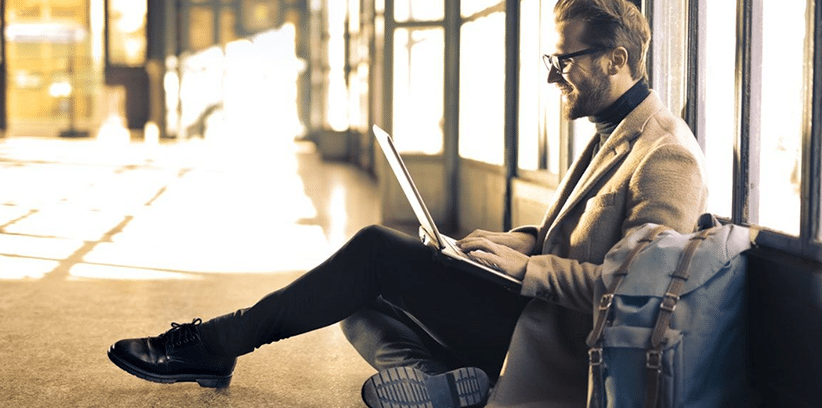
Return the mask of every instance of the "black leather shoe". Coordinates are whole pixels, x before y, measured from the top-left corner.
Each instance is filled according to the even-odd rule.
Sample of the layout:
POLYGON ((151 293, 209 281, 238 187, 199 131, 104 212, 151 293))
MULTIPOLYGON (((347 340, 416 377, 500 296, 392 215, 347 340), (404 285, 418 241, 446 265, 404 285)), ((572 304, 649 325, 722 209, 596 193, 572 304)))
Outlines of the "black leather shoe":
POLYGON ((220 388, 229 386, 236 362, 236 357, 221 357, 210 354, 202 342, 197 327, 202 321, 198 318, 187 324, 172 323, 172 329, 156 337, 120 340, 110 347, 107 355, 113 363, 129 373, 146 380, 162 383, 189 382, 196 382, 203 387, 220 388))
POLYGON ((417 369, 409 367, 398 367, 381 371, 367 380, 362 389, 362 397, 367 406, 371 408, 456 408, 482 406, 487 401, 489 388, 489 380, 485 372, 478 368, 471 367, 458 369, 437 375, 429 375, 417 369))

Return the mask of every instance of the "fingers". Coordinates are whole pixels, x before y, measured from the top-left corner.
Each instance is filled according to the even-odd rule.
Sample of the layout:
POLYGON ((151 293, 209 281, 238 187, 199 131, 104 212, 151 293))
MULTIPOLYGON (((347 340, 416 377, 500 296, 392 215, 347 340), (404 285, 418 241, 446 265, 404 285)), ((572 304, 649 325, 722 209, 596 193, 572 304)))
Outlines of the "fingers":
POLYGON ((486 265, 497 268, 500 261, 501 263, 501 258, 495 254, 479 249, 466 252, 475 260, 486 265))
POLYGON ((465 252, 473 251, 477 250, 481 250, 494 253, 494 248, 498 245, 486 238, 482 237, 470 237, 470 236, 456 242, 459 248, 465 252))
POLYGON ((489 232, 481 229, 477 229, 472 232, 463 238, 464 239, 468 239, 485 237, 492 233, 489 232))
POLYGON ((503 245, 497 244, 485 238, 472 238, 463 240, 464 244, 459 247, 466 253, 479 262, 483 263, 517 278, 521 280, 524 275, 528 260, 527 256, 515 250, 503 245))

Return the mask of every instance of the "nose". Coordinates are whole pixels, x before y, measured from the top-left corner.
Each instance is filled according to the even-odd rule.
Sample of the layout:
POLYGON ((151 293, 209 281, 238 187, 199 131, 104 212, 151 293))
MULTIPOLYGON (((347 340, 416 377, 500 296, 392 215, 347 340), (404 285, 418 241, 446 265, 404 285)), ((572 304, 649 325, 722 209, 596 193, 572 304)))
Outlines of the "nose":
POLYGON ((564 81, 564 79, 562 75, 555 67, 551 66, 551 67, 548 71, 547 82, 550 83, 555 83, 564 81))

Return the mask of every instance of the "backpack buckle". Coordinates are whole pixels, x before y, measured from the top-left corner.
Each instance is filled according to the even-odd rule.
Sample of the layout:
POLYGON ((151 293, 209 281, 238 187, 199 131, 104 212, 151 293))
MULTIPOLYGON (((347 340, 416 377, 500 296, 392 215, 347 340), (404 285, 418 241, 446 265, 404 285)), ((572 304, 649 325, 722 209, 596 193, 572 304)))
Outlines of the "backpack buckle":
POLYGON ((589 357, 589 361, 590 365, 595 366, 601 365, 603 360, 602 352, 602 348, 592 348, 588 350, 589 357))
POLYGON ((649 350, 646 354, 646 368, 655 370, 660 371, 662 367, 662 352, 659 350, 649 350))
POLYGON ((605 293, 607 294, 603 294, 600 301, 599 310, 608 310, 612 304, 614 296, 614 294, 612 293, 605 293))
POLYGON ((669 292, 666 292, 660 304, 660 309, 664 310, 671 313, 676 309, 676 305, 680 298, 679 296, 669 292))

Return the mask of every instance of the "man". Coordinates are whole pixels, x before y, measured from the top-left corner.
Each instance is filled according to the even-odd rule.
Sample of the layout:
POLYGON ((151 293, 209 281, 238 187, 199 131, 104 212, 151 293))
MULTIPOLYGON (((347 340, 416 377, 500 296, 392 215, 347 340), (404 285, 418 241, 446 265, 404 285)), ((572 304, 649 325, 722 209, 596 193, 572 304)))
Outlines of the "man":
POLYGON ((203 322, 180 325, 157 337, 121 340, 108 351, 112 362, 140 378, 161 382, 195 381, 205 386, 227 386, 237 357, 262 345, 340 321, 349 340, 379 372, 363 384, 362 397, 370 407, 390 406, 396 394, 414 388, 409 406, 466 406, 483 404, 507 353, 507 368, 497 382, 488 405, 497 406, 581 407, 585 405, 587 357, 584 339, 592 326, 592 301, 595 272, 608 249, 627 233, 647 222, 661 223, 685 233, 692 230, 705 205, 706 193, 699 149, 686 125, 666 110, 644 80, 644 58, 650 35, 647 23, 636 8, 623 0, 560 0, 555 9, 559 36, 556 54, 545 59, 550 63, 548 81, 562 89, 568 118, 591 116, 599 131, 563 180, 541 227, 524 227, 504 234, 477 230, 459 242, 461 248, 523 280, 522 297, 433 261, 430 250, 416 239, 376 226, 361 231, 333 256, 286 287, 266 296, 253 307, 203 322))
POLYGON ((566 117, 571 119, 588 116, 596 125, 597 133, 565 176, 541 225, 536 231, 538 245, 530 257, 522 256, 479 238, 467 238, 462 245, 464 250, 483 250, 485 260, 506 265, 506 270, 523 280, 522 295, 537 298, 528 304, 518 321, 509 350, 505 370, 494 389, 488 406, 545 407, 584 407, 586 403, 588 358, 585 338, 592 328, 593 291, 597 270, 608 250, 622 238, 647 222, 662 224, 684 233, 694 230, 697 217, 706 207, 707 194, 702 153, 686 124, 666 109, 654 92, 648 89, 645 81, 644 59, 651 35, 648 24, 637 8, 623 0, 560 0, 554 8, 558 36, 556 54, 544 57, 549 68, 548 83, 554 83, 562 91, 566 117))

